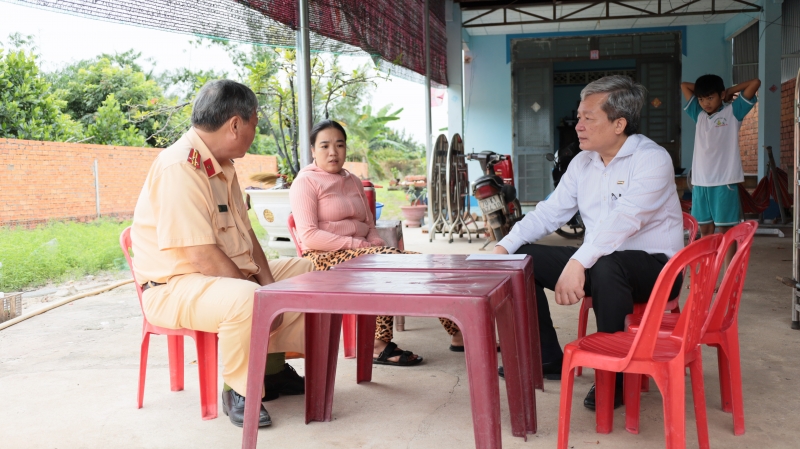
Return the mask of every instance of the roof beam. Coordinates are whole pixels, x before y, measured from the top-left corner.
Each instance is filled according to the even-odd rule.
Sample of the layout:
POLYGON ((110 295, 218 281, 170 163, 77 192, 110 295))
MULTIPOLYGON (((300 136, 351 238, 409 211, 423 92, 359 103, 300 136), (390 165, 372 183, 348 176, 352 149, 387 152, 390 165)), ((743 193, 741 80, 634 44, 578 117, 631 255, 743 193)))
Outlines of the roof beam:
MULTIPOLYGON (((476 1, 467 3, 471 5, 490 3, 495 7, 462 23, 463 28, 487 27, 511 25, 521 25, 551 23, 611 20, 691 16, 748 13, 760 13, 762 8, 755 4, 742 0, 732 0, 747 7, 738 9, 716 10, 715 0, 711 0, 712 10, 705 9, 697 11, 684 11, 688 6, 701 2, 701 0, 693 0, 663 12, 661 5, 661 0, 658 1, 658 12, 649 10, 626 4, 625 0, 607 0, 593 1, 581 0, 573 1, 561 0, 557 4, 586 4, 582 8, 559 16, 556 2, 552 0, 553 12, 553 17, 551 18, 523 10, 525 2, 509 2, 504 6, 498 6, 501 2, 476 1), (470 23, 497 10, 503 10, 503 20, 487 23, 470 23), (589 16, 579 17, 580 13, 600 4, 604 5, 604 13, 600 16, 589 16), (527 16, 532 17, 539 20, 524 20, 510 21, 506 18, 508 10, 527 16), (631 13, 620 13, 612 14, 610 10, 610 3, 629 9, 631 13), (634 10, 639 14, 633 14, 634 10)), ((537 2, 535 6, 549 6, 551 2, 537 2)), ((461 1, 462 9, 473 9, 463 7, 467 2, 461 1)))

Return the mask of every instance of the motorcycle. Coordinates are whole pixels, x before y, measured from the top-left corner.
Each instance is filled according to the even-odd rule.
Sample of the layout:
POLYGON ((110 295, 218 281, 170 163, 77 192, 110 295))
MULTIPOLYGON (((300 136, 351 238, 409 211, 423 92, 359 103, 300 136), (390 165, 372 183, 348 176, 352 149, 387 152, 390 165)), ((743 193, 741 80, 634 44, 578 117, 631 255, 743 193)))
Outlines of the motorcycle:
POLYGON ((477 199, 487 227, 491 232, 493 239, 498 242, 507 235, 514 224, 523 218, 520 204, 517 198, 513 178, 513 166, 510 156, 487 151, 465 155, 467 160, 479 162, 484 175, 471 183, 471 193, 477 199))
MULTIPOLYGON (((557 186, 561 178, 576 155, 582 151, 579 146, 578 142, 574 142, 559 149, 556 154, 550 153, 545 155, 547 160, 553 162, 554 166, 552 173, 554 188, 557 186)), ((583 238, 585 234, 585 226, 578 211, 565 225, 555 231, 559 235, 568 239, 576 239, 583 238)))

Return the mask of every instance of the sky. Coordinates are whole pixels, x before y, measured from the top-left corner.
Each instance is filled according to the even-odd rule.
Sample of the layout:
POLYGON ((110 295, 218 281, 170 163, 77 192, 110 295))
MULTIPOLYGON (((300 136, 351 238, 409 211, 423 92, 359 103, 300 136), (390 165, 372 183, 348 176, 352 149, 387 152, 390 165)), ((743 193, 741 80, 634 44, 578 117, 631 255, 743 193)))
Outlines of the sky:
MULTIPOLYGON (((233 76, 234 68, 224 51, 219 48, 198 48, 192 45, 193 36, 112 22, 97 20, 0 0, 0 48, 6 43, 9 34, 34 35, 41 69, 51 71, 80 60, 94 57, 102 53, 119 53, 132 49, 142 53, 142 59, 152 59, 152 64, 143 61, 144 68, 149 69, 154 65, 155 73, 186 67, 195 70, 206 69, 225 70, 233 76)), ((424 85, 393 77, 389 82, 380 81, 372 96, 373 111, 392 103, 393 109, 402 108, 401 119, 390 123, 391 128, 405 131, 421 144, 425 136, 424 85)), ((443 105, 432 109, 432 116, 434 135, 438 134, 437 130, 447 126, 446 98, 443 105)), ((345 69, 372 62, 368 57, 344 57, 340 58, 345 69)))

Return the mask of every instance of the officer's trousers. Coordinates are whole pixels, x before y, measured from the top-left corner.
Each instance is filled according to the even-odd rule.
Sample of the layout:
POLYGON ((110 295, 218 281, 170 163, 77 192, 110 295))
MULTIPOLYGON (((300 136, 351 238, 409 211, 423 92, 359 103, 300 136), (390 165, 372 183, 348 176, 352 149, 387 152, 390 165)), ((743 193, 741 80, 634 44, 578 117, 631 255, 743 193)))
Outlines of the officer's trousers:
MULTIPOLYGON (((217 333, 219 338, 219 352, 223 367, 222 375, 226 384, 243 396, 246 390, 254 295, 259 284, 249 281, 231 278, 211 277, 196 273, 172 277, 165 285, 150 288, 143 293, 143 309, 148 321, 157 326, 168 328, 182 328, 217 333)), ((269 352, 291 352, 304 353, 304 319, 302 313, 286 312, 279 327, 270 333, 269 352)), ((313 264, 307 260, 299 258, 269 260, 269 267, 274 278, 278 281, 302 274, 313 270, 313 264)))

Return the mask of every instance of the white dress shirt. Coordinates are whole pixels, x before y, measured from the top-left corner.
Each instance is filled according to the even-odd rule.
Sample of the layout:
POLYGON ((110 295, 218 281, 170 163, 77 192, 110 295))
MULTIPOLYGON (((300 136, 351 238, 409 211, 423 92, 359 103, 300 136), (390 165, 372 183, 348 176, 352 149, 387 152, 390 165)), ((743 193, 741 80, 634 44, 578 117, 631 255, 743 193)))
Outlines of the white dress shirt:
POLYGON ((674 170, 670 156, 665 149, 643 135, 635 134, 628 137, 616 156, 606 167, 597 151, 583 151, 573 159, 552 195, 546 200, 538 203, 536 210, 527 214, 498 244, 513 254, 524 244, 533 243, 564 225, 579 210, 586 229, 584 243, 572 257, 588 269, 592 267, 600 257, 622 250, 641 250, 651 254, 663 253, 670 258, 683 247, 683 219, 674 179, 674 170))

